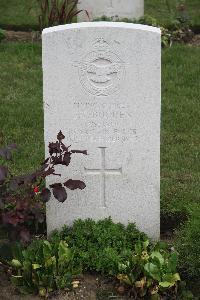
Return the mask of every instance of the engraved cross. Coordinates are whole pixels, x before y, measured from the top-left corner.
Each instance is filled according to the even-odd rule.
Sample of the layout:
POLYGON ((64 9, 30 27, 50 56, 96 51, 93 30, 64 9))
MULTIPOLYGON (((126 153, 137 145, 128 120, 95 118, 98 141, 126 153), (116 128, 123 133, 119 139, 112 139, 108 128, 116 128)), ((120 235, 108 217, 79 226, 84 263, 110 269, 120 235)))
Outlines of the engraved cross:
POLYGON ((99 169, 89 169, 85 168, 85 170, 86 174, 91 175, 100 175, 101 184, 100 187, 101 203, 103 208, 105 208, 107 207, 106 202, 106 175, 121 175, 122 173, 122 168, 114 169, 106 169, 105 164, 105 159, 106 147, 97 147, 100 149, 101 153, 101 168, 99 169))

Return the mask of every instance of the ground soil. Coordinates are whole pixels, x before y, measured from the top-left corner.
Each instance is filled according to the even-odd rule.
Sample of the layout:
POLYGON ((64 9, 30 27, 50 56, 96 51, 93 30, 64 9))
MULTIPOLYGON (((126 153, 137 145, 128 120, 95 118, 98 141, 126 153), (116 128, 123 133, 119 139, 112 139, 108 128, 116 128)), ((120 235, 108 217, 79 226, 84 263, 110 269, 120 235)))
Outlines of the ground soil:
MULTIPOLYGON (((121 296, 117 295, 116 290, 115 284, 110 279, 102 277, 98 275, 87 274, 79 277, 80 283, 79 287, 73 291, 66 291, 59 293, 50 295, 48 299, 59 300, 109 300, 107 299, 122 300, 127 299, 127 296, 121 296)), ((20 294, 18 290, 8 281, 8 277, 4 272, 0 272, 0 299, 3 300, 41 300, 40 296, 30 295, 24 295, 20 294)))
MULTIPOLYGON (((39 32, 35 31, 31 32, 13 31, 6 31, 6 37, 5 41, 15 41, 28 42, 39 41, 41 40, 41 36, 39 32)), ((196 34, 188 44, 194 46, 200 46, 200 34, 196 34)))
POLYGON ((39 41, 41 40, 41 36, 39 32, 35 31, 31 32, 13 31, 6 31, 5 34, 6 34, 6 38, 5 41, 11 41, 28 42, 39 41))
POLYGON ((188 43, 191 45, 196 46, 200 46, 200 34, 195 34, 197 35, 194 35, 193 39, 188 43))

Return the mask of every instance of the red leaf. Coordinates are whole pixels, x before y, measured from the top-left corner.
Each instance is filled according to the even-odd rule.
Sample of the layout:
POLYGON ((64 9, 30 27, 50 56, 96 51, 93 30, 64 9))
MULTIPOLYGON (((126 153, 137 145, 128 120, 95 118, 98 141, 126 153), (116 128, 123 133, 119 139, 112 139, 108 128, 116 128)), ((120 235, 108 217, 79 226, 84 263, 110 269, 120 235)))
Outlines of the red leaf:
POLYGON ((70 152, 66 152, 63 157, 63 161, 62 164, 68 166, 70 164, 71 158, 71 153, 70 152))
POLYGON ((53 194, 54 196, 58 201, 63 203, 67 198, 67 194, 65 188, 61 186, 55 186, 55 183, 53 189, 53 194))
POLYGON ((3 213, 2 216, 3 223, 8 224, 10 224, 14 226, 18 225, 20 223, 24 223, 24 219, 22 215, 21 214, 10 211, 11 212, 3 213))
POLYGON ((86 155, 87 155, 87 150, 71 150, 72 153, 80 153, 86 155))
POLYGON ((51 142, 53 143, 49 143, 49 154, 52 155, 54 153, 59 153, 60 151, 60 147, 59 142, 54 142, 56 143, 51 142))
POLYGON ((84 182, 79 180, 74 180, 70 179, 64 183, 64 187, 65 186, 70 189, 73 190, 77 189, 81 189, 81 190, 85 188, 86 186, 84 182))
POLYGON ((65 139, 65 137, 61 131, 61 129, 57 136, 57 139, 60 141, 64 139, 65 139))
POLYGON ((41 193, 41 197, 44 203, 45 201, 45 203, 48 202, 51 196, 51 192, 50 191, 48 188, 44 188, 41 193))

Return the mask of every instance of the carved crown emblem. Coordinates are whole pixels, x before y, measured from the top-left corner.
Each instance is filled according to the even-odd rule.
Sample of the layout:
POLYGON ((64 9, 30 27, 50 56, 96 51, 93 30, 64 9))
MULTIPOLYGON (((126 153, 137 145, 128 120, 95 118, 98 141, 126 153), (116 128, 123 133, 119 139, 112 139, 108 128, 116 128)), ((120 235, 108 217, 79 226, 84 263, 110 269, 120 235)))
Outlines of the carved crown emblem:
POLYGON ((102 38, 99 38, 94 42, 93 47, 93 48, 99 51, 108 51, 109 49, 110 48, 108 43, 102 38))

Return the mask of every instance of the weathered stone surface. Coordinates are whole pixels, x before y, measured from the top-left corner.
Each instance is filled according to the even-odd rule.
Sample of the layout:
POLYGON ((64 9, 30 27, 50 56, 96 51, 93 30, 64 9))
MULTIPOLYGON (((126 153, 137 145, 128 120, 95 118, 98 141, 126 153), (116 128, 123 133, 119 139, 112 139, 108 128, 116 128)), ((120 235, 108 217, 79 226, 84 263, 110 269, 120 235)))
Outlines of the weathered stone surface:
MULTIPOLYGON (((52 198, 47 206, 47 218, 48 232, 65 224, 71 224, 77 218, 91 218, 98 219, 111 216, 113 220, 126 224, 130 222, 136 222, 137 226, 153 238, 158 238, 160 225, 159 198, 160 174, 160 63, 161 59, 160 30, 149 26, 106 22, 92 22, 66 25, 45 29, 43 33, 43 67, 44 89, 44 126, 46 153, 48 153, 48 142, 55 140, 60 128, 65 135, 67 143, 75 149, 88 149, 89 156, 75 154, 68 168, 59 169, 63 175, 63 182, 70 178, 82 180, 86 183, 86 188, 82 190, 68 191, 68 199, 62 204, 52 198)), ((48 179, 47 184, 55 182, 55 177, 48 179)))
POLYGON ((78 21, 81 22, 87 21, 91 21, 97 18, 104 16, 115 18, 129 18, 131 19, 138 18, 144 15, 144 0, 79 0, 78 9, 78 10, 82 10, 82 9, 87 11, 89 15, 89 20, 87 15, 85 12, 81 12, 78 16, 78 21))

